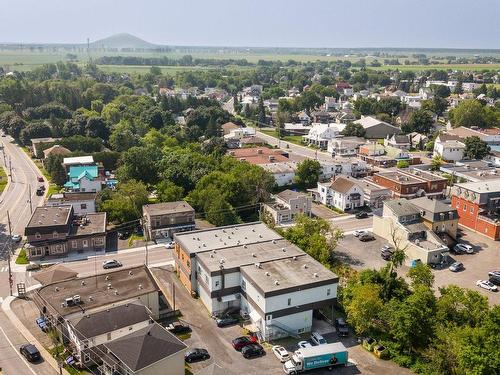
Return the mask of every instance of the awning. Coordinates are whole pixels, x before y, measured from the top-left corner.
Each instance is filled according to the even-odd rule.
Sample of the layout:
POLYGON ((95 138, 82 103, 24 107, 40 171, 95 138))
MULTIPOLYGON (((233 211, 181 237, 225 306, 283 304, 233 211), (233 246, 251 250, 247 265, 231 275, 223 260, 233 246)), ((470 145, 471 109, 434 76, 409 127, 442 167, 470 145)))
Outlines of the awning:
POLYGON ((223 302, 230 302, 238 299, 237 294, 230 294, 232 295, 223 296, 221 300, 223 302))

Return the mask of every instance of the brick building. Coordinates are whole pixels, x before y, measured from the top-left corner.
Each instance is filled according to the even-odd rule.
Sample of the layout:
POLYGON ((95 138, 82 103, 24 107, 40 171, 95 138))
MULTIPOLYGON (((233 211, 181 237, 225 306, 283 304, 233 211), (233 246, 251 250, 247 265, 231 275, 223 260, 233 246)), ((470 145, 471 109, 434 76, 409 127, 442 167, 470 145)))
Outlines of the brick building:
POLYGON ((488 237, 494 240, 500 240, 500 179, 495 180, 474 182, 456 184, 452 190, 452 207, 456 208, 459 216, 459 224, 471 229, 488 237))
POLYGON ((417 197, 425 196, 438 198, 443 196, 445 193, 447 185, 447 180, 444 178, 426 171, 414 169, 404 171, 400 170, 376 173, 372 178, 374 183, 384 187, 389 188, 392 192, 393 197, 398 198, 405 198, 409 199, 417 197))

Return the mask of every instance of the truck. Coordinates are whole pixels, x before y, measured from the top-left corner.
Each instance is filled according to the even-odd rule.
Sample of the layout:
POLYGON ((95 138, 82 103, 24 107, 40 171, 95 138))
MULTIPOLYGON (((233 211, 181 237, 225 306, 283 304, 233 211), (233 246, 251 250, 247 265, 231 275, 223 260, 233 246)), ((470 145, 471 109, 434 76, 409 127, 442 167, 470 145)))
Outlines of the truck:
POLYGON ((347 365, 348 361, 348 352, 345 346, 340 341, 335 343, 326 344, 305 348, 301 348, 295 351, 292 356, 291 359, 284 363, 283 369, 286 374, 295 375, 310 370, 324 368, 328 368, 330 371, 334 366, 341 365, 347 365))

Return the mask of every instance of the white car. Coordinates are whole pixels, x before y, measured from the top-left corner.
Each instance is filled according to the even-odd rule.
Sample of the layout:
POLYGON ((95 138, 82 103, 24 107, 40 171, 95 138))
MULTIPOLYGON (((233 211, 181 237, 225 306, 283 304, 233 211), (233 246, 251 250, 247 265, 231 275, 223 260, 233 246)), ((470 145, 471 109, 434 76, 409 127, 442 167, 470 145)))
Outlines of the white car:
POLYGON ((367 233, 367 231, 365 230, 355 230, 353 233, 353 234, 355 237, 359 237, 361 235, 365 233, 367 233))
POLYGON ((302 341, 298 342, 299 349, 300 348, 309 348, 313 346, 309 341, 302 341))
POLYGON ((11 240, 14 242, 20 242, 22 238, 20 235, 16 234, 14 234, 13 236, 12 234, 11 240))
POLYGON ((491 291, 495 291, 495 292, 499 289, 494 284, 486 280, 478 280, 476 283, 477 286, 484 289, 491 291))
POLYGON ((167 242, 165 245, 165 248, 168 249, 174 249, 175 245, 175 241, 169 241, 171 242, 167 242))
POLYGON ((282 346, 279 346, 277 345, 272 347, 272 351, 275 355, 280 361, 282 364, 290 359, 290 355, 286 349, 282 346))
POLYGON ((322 345, 327 344, 327 342, 320 333, 316 332, 312 332, 311 336, 311 340, 313 344, 318 345, 322 345))
POLYGON ((464 252, 468 254, 473 254, 474 252, 473 248, 470 245, 462 243, 459 243, 455 245, 454 249, 457 253, 464 252))

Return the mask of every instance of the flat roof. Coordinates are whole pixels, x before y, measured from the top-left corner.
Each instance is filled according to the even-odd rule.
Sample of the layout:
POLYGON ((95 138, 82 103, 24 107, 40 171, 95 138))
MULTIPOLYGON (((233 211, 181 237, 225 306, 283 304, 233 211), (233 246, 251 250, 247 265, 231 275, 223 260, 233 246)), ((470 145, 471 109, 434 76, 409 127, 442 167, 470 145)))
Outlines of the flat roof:
POLYGON ((73 193, 69 192, 64 192, 66 193, 62 193, 52 194, 48 199, 49 202, 53 202, 57 201, 64 202, 69 202, 78 201, 91 200, 95 200, 97 193, 93 192, 77 192, 73 193))
POLYGON ((309 195, 304 193, 295 191, 288 189, 287 189, 275 195, 279 198, 283 200, 287 201, 291 199, 295 199, 301 197, 308 197, 309 195))
POLYGON ((207 251, 196 254, 198 261, 210 272, 218 272, 222 263, 224 269, 232 269, 264 262, 296 256, 300 256, 304 254, 302 250, 285 239, 274 240, 245 245, 241 245, 233 247, 212 251, 207 251))
POLYGON ((73 237, 78 236, 83 236, 95 234, 106 233, 106 212, 101 213, 91 213, 87 214, 77 222, 71 227, 70 235, 73 237))
POLYGON ((293 162, 278 162, 276 163, 269 163, 261 164, 260 166, 269 172, 273 174, 280 173, 294 173, 297 169, 297 164, 293 162))
POLYGON ((500 178, 491 180, 475 182, 461 183, 455 184, 455 188, 461 188, 479 193, 491 193, 500 191, 500 178))
POLYGON ((44 286, 37 290, 36 296, 41 304, 59 315, 64 316, 77 312, 86 311, 106 306, 111 306, 115 303, 139 297, 159 290, 159 288, 149 271, 145 266, 137 266, 139 267, 125 268, 104 274, 73 279, 57 282, 44 286), (80 305, 63 307, 62 304, 66 299, 74 296, 79 294, 81 301, 80 305))
POLYGON ((374 174, 382 177, 403 184, 409 184, 420 183, 425 182, 415 177, 410 174, 403 173, 399 171, 387 171, 385 172, 381 172, 374 174))
POLYGON ((403 198, 399 199, 384 201, 384 205, 390 209, 396 216, 420 215, 419 209, 414 206, 411 202, 403 198))
POLYGON ((226 226, 180 233, 174 233, 174 240, 188 253, 196 253, 205 251, 214 250, 242 245, 281 239, 281 236, 269 228, 262 222, 249 223, 226 226))
POLYGON ((193 212, 194 210, 187 202, 183 201, 178 201, 174 202, 168 202, 152 204, 148 204, 143 206, 143 212, 148 214, 152 216, 157 215, 164 215, 177 213, 184 212, 193 212))
POLYGON ((65 225, 69 223, 72 211, 72 205, 61 205, 56 207, 48 206, 36 207, 26 228, 33 228, 47 226, 65 225))
POLYGON ((275 291, 291 288, 296 288, 305 285, 310 286, 315 283, 324 284, 329 282, 334 283, 338 282, 338 276, 336 275, 310 256, 300 251, 302 255, 292 256, 285 259, 279 259, 262 263, 258 267, 253 264, 241 267, 241 272, 254 282, 264 294, 275 291))
POLYGON ((90 156, 69 157, 63 159, 63 163, 64 165, 83 164, 87 164, 94 163, 94 161, 93 156, 89 155, 90 156))

